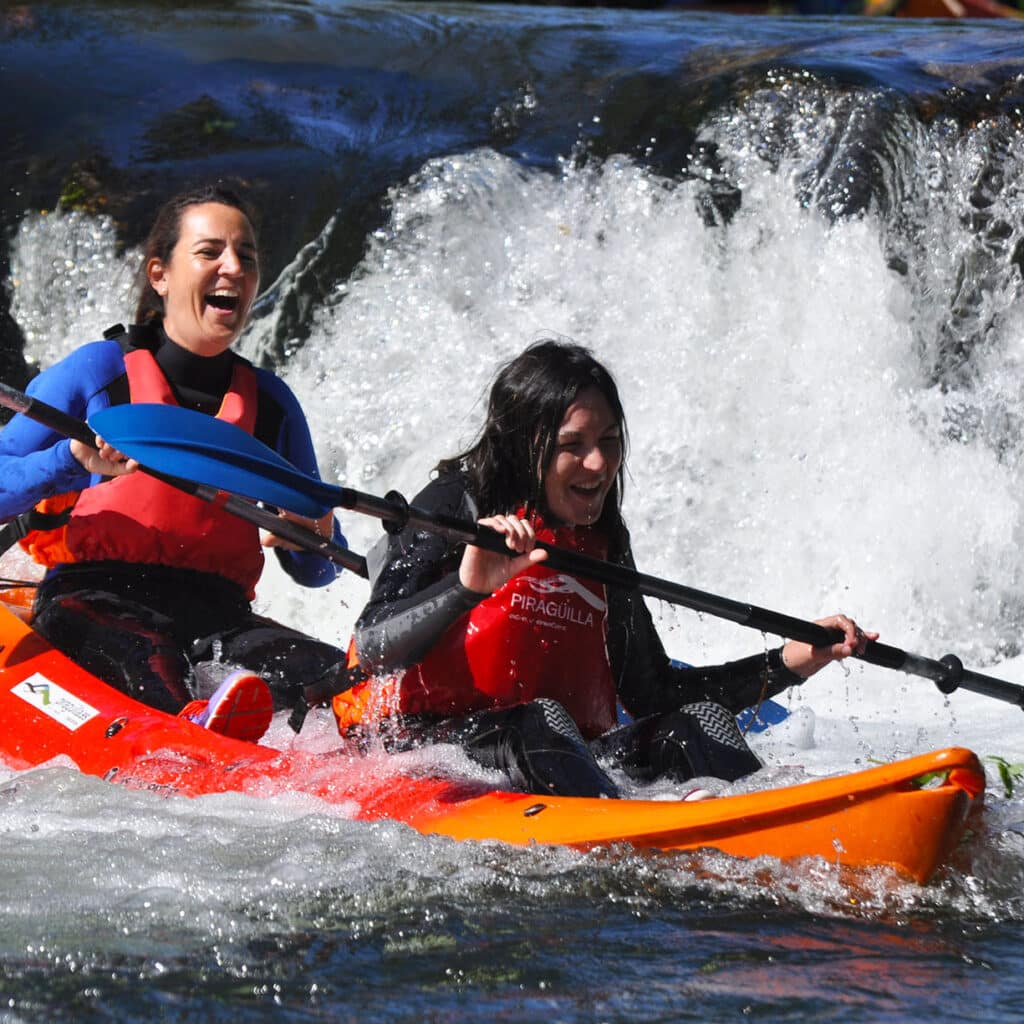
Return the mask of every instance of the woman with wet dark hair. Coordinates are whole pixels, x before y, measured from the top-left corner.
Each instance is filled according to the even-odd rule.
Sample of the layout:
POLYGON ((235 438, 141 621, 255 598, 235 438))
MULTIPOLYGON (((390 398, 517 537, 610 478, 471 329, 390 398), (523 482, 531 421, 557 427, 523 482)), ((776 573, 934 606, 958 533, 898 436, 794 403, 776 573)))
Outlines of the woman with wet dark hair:
MULTIPOLYGON (((273 547, 284 570, 301 585, 319 587, 336 578, 332 562, 268 535, 217 507, 135 471, 137 465, 100 440, 98 450, 61 436, 20 415, 0 433, 0 521, 13 519, 22 545, 47 568, 34 605, 34 627, 92 672, 148 704, 242 738, 255 738, 268 726, 273 707, 291 707, 315 690, 324 698, 335 690, 342 658, 335 648, 252 614, 251 601, 264 564, 263 547, 273 547)), ((257 437, 308 474, 318 472, 308 427, 296 398, 280 378, 249 363, 231 349, 246 324, 260 281, 257 232, 249 205, 233 190, 215 184, 175 196, 159 211, 143 250, 136 326, 109 330, 105 340, 85 345, 32 381, 29 393, 83 420, 114 403, 151 402, 182 406, 229 421, 257 437)), ((331 513, 306 526, 343 543, 331 513)))
POLYGON ((372 596, 356 623, 354 650, 366 679, 334 700, 341 734, 363 737, 375 728, 392 750, 430 742, 459 743, 478 762, 504 771, 515 784, 531 792, 616 797, 618 789, 594 757, 601 757, 637 780, 714 776, 734 780, 760 767, 736 727, 734 713, 801 682, 826 664, 862 649, 866 637, 846 615, 820 620, 843 631, 844 641, 823 649, 791 641, 780 648, 720 666, 691 669, 669 661, 641 594, 550 570, 536 539, 633 567, 629 536, 621 514, 627 440, 625 417, 614 379, 588 350, 576 345, 546 340, 530 347, 500 370, 491 389, 486 422, 473 447, 438 464, 437 477, 413 500, 417 508, 479 521, 505 535, 509 556, 457 544, 411 527, 384 540, 367 561, 375 568, 372 596), (635 721, 617 728, 619 703, 635 721))
POLYGON ((169 266, 180 237, 184 216, 190 208, 212 203, 238 212, 247 221, 252 233, 252 255, 258 255, 259 218, 255 209, 241 193, 220 183, 206 185, 177 194, 160 207, 143 244, 143 255, 135 276, 135 289, 137 296, 135 319, 136 324, 160 323, 165 317, 165 295, 157 290, 159 286, 150 279, 150 265, 153 260, 169 266))
POLYGON ((524 505, 529 515, 543 508, 546 470, 555 456, 559 433, 566 411, 582 391, 594 389, 602 396, 617 427, 610 432, 609 444, 622 450, 617 470, 612 476, 597 525, 609 536, 625 544, 626 533, 621 514, 627 441, 625 417, 614 380, 605 368, 583 347, 555 342, 540 342, 506 365, 496 378, 490 394, 487 418, 478 440, 464 453, 442 461, 436 469, 440 476, 464 473, 482 515, 492 515, 524 505))

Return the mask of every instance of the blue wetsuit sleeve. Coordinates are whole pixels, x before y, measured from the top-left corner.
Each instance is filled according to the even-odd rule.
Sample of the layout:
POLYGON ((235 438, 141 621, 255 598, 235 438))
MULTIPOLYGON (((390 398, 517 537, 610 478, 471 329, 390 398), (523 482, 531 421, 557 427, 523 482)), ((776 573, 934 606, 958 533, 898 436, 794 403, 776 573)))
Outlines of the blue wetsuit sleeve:
MULTIPOLYGON (((85 488, 94 480, 72 456, 69 440, 20 413, 0 431, 0 521, 8 520, 32 507, 44 498, 85 488)), ((110 404, 106 388, 124 372, 123 357, 118 343, 105 341, 85 345, 35 378, 27 388, 27 394, 83 420, 110 404)))
MULTIPOLYGON (((259 387, 279 405, 283 412, 276 448, 280 454, 305 474, 321 479, 307 421, 298 401, 288 386, 279 378, 268 371, 257 369, 259 387)), ((275 548, 275 553, 284 571, 300 585, 313 588, 327 585, 336 578, 340 569, 331 561, 311 551, 297 551, 275 548)), ((333 520, 332 541, 340 547, 348 548, 336 516, 333 520)))

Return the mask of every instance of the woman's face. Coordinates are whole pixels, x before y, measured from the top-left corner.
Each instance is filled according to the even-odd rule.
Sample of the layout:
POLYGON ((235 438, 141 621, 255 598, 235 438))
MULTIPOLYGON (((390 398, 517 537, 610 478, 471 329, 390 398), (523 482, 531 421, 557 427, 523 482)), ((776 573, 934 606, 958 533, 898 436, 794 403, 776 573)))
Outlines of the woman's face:
POLYGON ((582 390, 567 410, 558 431, 554 455, 547 469, 544 488, 547 510, 558 519, 569 525, 591 525, 600 518, 605 499, 614 482, 622 461, 621 427, 603 394, 595 387, 582 390))
POLYGON ((167 263, 155 257, 148 262, 147 273, 151 285, 164 301, 164 329, 170 338, 188 350, 202 356, 216 356, 233 344, 244 327, 259 284, 259 269, 254 233, 247 217, 238 209, 218 203, 207 203, 186 207, 181 216, 179 238, 167 263))

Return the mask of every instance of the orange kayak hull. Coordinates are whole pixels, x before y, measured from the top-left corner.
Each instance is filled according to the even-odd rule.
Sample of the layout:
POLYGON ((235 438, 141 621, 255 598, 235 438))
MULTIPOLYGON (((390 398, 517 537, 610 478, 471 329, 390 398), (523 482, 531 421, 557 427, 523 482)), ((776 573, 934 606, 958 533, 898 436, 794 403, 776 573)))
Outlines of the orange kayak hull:
POLYGON ((81 772, 134 788, 191 797, 220 792, 241 792, 269 796, 286 792, 303 792, 340 806, 348 817, 366 820, 394 819, 425 833, 465 840, 491 840, 520 845, 547 844, 589 849, 619 844, 659 851, 716 850, 742 858, 765 856, 788 860, 817 856, 848 868, 886 867, 921 884, 931 877, 961 838, 968 814, 981 803, 985 785, 983 770, 973 752, 960 748, 944 749, 864 771, 772 790, 700 801, 607 800, 542 796, 495 790, 482 782, 403 773, 393 765, 402 760, 279 750, 226 738, 140 704, 90 675, 32 631, 20 616, 0 604, 0 760, 15 769, 29 769, 58 757, 68 757, 81 772))

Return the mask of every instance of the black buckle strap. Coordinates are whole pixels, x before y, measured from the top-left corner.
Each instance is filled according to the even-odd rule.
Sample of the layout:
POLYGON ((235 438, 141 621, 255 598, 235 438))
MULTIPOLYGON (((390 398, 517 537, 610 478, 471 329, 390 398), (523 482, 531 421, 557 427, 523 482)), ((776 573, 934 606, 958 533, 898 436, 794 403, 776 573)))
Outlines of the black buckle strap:
POLYGON ((30 533, 36 531, 45 531, 57 529, 67 524, 71 516, 71 507, 57 513, 44 513, 33 509, 19 515, 0 528, 0 556, 30 533))

